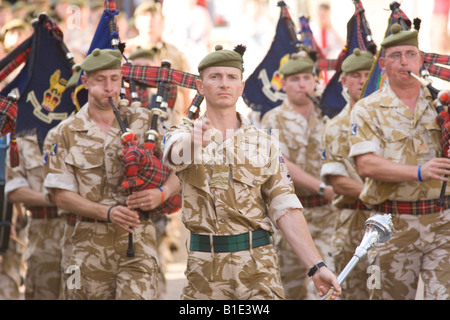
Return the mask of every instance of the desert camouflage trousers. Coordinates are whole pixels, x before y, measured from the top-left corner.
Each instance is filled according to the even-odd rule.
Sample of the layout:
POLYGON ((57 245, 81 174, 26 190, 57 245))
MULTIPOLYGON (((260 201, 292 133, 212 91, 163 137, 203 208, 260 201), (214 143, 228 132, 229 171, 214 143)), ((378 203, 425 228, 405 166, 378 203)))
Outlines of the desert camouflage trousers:
POLYGON ((394 230, 391 238, 388 242, 380 244, 369 251, 368 256, 369 265, 376 265, 380 272, 373 272, 370 291, 371 299, 396 300, 410 300, 415 299, 419 275, 421 276, 424 284, 424 299, 431 300, 450 300, 450 294, 450 208, 440 213, 424 215, 392 215, 394 230))
POLYGON ((60 296, 59 299, 64 300, 68 299, 68 288, 67 281, 70 274, 69 269, 70 271, 70 259, 72 251, 73 244, 72 243, 72 237, 73 231, 75 227, 67 223, 65 224, 64 230, 64 234, 61 240, 61 252, 62 256, 61 259, 61 266, 63 274, 63 279, 61 282, 60 296))
POLYGON ((63 217, 48 219, 35 219, 31 218, 30 221, 28 236, 28 246, 26 252, 26 256, 27 270, 25 280, 25 299, 30 300, 54 300, 59 298, 62 273, 61 272, 61 240, 64 231, 65 221, 63 217))
MULTIPOLYGON (((356 249, 360 244, 365 232, 365 221, 370 217, 370 210, 343 209, 339 209, 337 215, 335 231, 332 237, 332 249, 335 266, 336 276, 340 274, 345 267, 352 258, 356 249)), ((366 283, 368 278, 367 267, 368 269, 367 257, 363 257, 358 262, 341 285, 341 295, 338 297, 342 300, 365 300, 369 299, 369 291, 366 283)))
POLYGON ((9 241, 8 249, 5 254, 0 255, 0 300, 17 300, 21 298, 20 290, 21 283, 26 269, 24 261, 25 248, 22 244, 26 243, 27 228, 19 230, 17 237, 19 239, 20 243, 11 239, 9 241))
POLYGON ((187 266, 185 273, 187 280, 180 299, 191 300, 197 299, 202 300, 275 300, 284 299, 284 295, 280 277, 277 256, 274 248, 272 244, 246 250, 228 253, 219 252, 214 253, 208 252, 189 251, 187 266))
POLYGON ((128 241, 129 233, 112 223, 94 222, 78 222, 72 234, 72 240, 73 246, 70 261, 68 278, 66 274, 67 296, 69 300, 108 300, 112 299, 121 300, 148 300, 157 298, 158 286, 158 264, 156 252, 156 242, 155 229, 152 221, 141 221, 139 226, 133 230, 133 241, 134 257, 127 257, 128 241))
MULTIPOLYGON (((296 255, 285 238, 280 230, 278 230, 275 237, 275 246, 279 256, 281 276, 286 298, 290 300, 316 300, 320 298, 313 282, 307 275, 308 271, 296 255)), ((308 225, 310 232, 315 244, 325 263, 330 270, 334 272, 334 263, 332 255, 331 240, 335 227, 335 221, 337 212, 335 207, 331 205, 316 207, 302 209, 302 210, 308 225)))

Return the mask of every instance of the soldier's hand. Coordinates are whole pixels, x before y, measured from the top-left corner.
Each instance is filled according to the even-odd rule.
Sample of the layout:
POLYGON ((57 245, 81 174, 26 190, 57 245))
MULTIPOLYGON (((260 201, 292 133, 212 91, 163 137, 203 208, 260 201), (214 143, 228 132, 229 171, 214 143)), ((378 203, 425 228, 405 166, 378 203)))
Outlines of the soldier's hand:
POLYGON ((144 211, 148 211, 157 208, 161 204, 162 200, 162 192, 156 188, 148 189, 134 192, 128 196, 127 200, 127 204, 128 208, 133 209, 140 209, 144 211))
POLYGON ((110 211, 109 217, 112 223, 117 225, 127 231, 132 233, 132 227, 138 227, 140 222, 139 215, 137 211, 128 208, 123 206, 118 205, 118 206, 113 207, 110 211))
POLYGON ((327 267, 322 267, 311 277, 321 297, 328 293, 330 289, 334 288, 334 291, 330 298, 332 300, 336 299, 339 294, 341 293, 341 289, 336 277, 327 267))
POLYGON ((420 176, 422 181, 433 180, 447 181, 449 179, 444 176, 446 175, 450 175, 450 159, 446 158, 433 158, 423 165, 420 169, 420 176))
POLYGON ((211 121, 208 119, 204 119, 200 121, 195 121, 194 124, 193 137, 194 145, 201 145, 202 147, 206 147, 211 141, 211 127, 212 129, 211 121))

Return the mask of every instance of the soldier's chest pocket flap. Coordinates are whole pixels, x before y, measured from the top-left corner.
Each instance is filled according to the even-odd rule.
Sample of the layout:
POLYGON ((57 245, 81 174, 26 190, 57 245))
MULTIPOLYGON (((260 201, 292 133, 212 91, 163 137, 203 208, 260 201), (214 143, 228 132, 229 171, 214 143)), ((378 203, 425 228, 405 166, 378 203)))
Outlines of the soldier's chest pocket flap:
POLYGON ((88 170, 96 168, 101 168, 103 165, 103 158, 102 154, 97 153, 88 148, 80 147, 72 147, 68 153, 65 158, 65 162, 70 165, 81 170, 88 170))
POLYGON ((268 169, 265 167, 252 167, 238 166, 232 170, 232 176, 233 180, 245 186, 253 188, 260 187, 263 183, 267 181, 269 177, 268 173, 268 169))

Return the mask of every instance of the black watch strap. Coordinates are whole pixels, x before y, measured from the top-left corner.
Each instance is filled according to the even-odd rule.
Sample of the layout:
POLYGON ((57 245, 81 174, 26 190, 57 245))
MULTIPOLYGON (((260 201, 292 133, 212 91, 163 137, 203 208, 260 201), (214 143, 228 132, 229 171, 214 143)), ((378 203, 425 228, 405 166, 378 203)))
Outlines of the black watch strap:
POLYGON ((309 270, 308 275, 310 277, 312 277, 318 269, 324 266, 326 267, 325 263, 324 262, 320 262, 315 265, 309 270))

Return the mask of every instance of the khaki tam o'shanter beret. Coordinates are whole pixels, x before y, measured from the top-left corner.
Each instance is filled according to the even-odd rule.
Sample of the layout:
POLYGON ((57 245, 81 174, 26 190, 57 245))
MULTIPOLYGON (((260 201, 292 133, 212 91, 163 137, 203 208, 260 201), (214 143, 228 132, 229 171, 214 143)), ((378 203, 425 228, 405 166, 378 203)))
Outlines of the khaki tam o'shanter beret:
POLYGON ((72 66, 72 75, 69 79, 66 85, 67 88, 75 87, 80 77, 81 73, 81 66, 78 64, 76 64, 72 66))
POLYGON ((86 57, 80 65, 82 70, 86 72, 92 72, 101 70, 105 70, 120 69, 121 65, 122 56, 119 50, 109 49, 100 49, 96 48, 86 57))
POLYGON ((280 67, 279 72, 283 77, 286 77, 294 74, 307 73, 314 74, 314 69, 315 65, 313 60, 311 59, 306 51, 300 51, 300 52, 292 54, 288 61, 280 67))
POLYGON ((246 46, 240 45, 236 46, 233 50, 224 50, 222 45, 215 45, 215 51, 205 56, 200 62, 198 66, 198 70, 199 72, 209 67, 217 66, 234 67, 244 72, 243 61, 243 55, 246 50, 246 46))
POLYGON ((151 60, 153 60, 155 56, 155 52, 149 49, 145 49, 140 47, 137 48, 132 52, 130 54, 128 58, 131 60, 133 60, 139 58, 145 58, 151 60))
POLYGON ((391 34, 382 41, 381 45, 383 48, 387 48, 395 46, 410 45, 418 47, 418 30, 403 30, 400 24, 395 23, 390 27, 391 34))
POLYGON ((353 49, 353 53, 345 58, 342 64, 342 71, 347 73, 362 70, 371 70, 374 60, 373 54, 367 51, 362 51, 358 48, 353 49))

